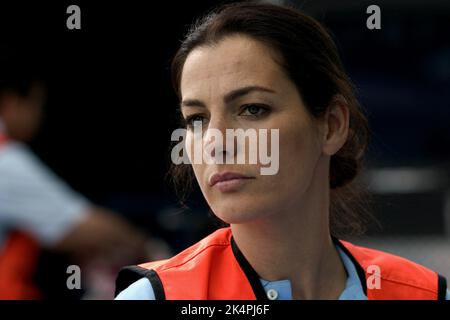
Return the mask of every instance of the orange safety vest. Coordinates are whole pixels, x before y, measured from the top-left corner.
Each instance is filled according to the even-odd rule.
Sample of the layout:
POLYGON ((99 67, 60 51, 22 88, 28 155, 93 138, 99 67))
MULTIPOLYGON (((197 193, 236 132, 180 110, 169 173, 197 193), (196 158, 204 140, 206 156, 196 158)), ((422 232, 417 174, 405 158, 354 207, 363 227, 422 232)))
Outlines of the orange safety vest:
MULTIPOLYGON (((0 300, 11 300, 34 299, 42 298, 40 291, 34 282, 34 277, 39 258, 40 248, 38 242, 29 234, 22 231, 15 230, 9 232, 5 242, 0 247, 0 300)), ((0 132, 0 149, 6 145, 8 140, 7 136, 0 132)))
MULTIPOLYGON (((140 265, 122 268, 116 281, 116 295, 142 277, 147 277, 152 285, 156 299, 179 300, 241 300, 268 299, 256 271, 251 266, 240 251, 233 238, 230 227, 220 229, 170 259, 146 263, 140 265)), ((365 294, 369 300, 384 299, 395 300, 404 299, 437 300, 444 300, 446 292, 446 282, 445 278, 430 270, 420 265, 400 257, 379 251, 357 246, 345 241, 334 239, 336 244, 349 256, 356 268, 365 294), (380 285, 374 288, 366 285, 373 275, 370 266, 378 266, 380 271, 380 285)))

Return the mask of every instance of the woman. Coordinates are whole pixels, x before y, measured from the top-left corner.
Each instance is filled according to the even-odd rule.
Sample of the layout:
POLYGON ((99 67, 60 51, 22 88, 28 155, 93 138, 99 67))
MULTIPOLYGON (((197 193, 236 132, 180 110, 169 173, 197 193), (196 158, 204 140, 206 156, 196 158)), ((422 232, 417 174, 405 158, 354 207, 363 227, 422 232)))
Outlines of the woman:
MULTIPOLYGON (((353 182, 360 169, 362 158, 368 142, 369 133, 366 119, 361 111, 332 39, 322 26, 313 19, 291 8, 266 4, 238 3, 224 6, 208 15, 193 27, 183 42, 173 61, 172 68, 175 89, 180 99, 181 111, 187 127, 186 143, 194 174, 203 194, 214 214, 230 226, 219 230, 172 258, 123 269, 117 281, 117 299, 388 299, 444 299, 446 291, 445 279, 434 272, 407 260, 381 252, 353 245, 336 239, 359 231, 363 223, 352 203, 357 195, 353 182), (192 161, 193 146, 200 141, 211 157, 221 156, 233 159, 243 150, 228 145, 223 149, 205 147, 218 142, 210 134, 212 129, 224 133, 229 129, 279 129, 279 141, 271 138, 268 144, 279 143, 279 171, 272 175, 260 175, 262 164, 209 163, 192 161), (194 133, 200 127, 200 136, 194 133)), ((185 168, 178 166, 174 171, 177 177, 185 168)))

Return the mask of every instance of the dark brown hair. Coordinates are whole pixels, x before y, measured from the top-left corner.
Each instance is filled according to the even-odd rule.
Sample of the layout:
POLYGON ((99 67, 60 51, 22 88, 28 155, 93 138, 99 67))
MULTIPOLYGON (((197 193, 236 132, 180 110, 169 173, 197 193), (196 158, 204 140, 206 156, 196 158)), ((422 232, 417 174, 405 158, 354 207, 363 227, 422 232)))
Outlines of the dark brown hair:
MULTIPOLYGON (((324 114, 333 98, 339 95, 346 99, 350 115, 349 133, 346 143, 330 160, 330 186, 331 192, 330 225, 331 233, 337 237, 342 237, 364 233, 368 213, 361 188, 355 185, 355 179, 361 168, 363 156, 368 145, 369 135, 368 123, 355 96, 353 85, 345 72, 333 39, 321 24, 314 19, 291 7, 253 2, 240 2, 221 6, 197 21, 191 28, 184 39, 172 62, 172 79, 175 91, 181 100, 180 83, 183 67, 187 57, 192 50, 200 46, 213 45, 225 37, 235 34, 246 35, 263 43, 280 54, 281 58, 279 62, 289 78, 295 83, 310 113, 316 118, 324 114)), ((176 187, 191 188, 194 176, 190 165, 172 165, 170 173, 176 187)))

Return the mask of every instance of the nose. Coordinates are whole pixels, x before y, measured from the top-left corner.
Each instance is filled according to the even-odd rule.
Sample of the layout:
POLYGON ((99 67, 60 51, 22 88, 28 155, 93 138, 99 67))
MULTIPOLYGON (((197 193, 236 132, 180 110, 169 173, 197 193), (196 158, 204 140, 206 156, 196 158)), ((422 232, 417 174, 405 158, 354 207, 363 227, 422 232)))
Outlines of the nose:
POLYGON ((210 162, 208 163, 219 163, 217 164, 225 163, 233 159, 235 155, 236 151, 236 143, 234 135, 231 135, 231 138, 227 138, 227 129, 233 129, 230 125, 225 119, 221 118, 209 122, 209 125, 203 137, 203 149, 204 155, 210 162))

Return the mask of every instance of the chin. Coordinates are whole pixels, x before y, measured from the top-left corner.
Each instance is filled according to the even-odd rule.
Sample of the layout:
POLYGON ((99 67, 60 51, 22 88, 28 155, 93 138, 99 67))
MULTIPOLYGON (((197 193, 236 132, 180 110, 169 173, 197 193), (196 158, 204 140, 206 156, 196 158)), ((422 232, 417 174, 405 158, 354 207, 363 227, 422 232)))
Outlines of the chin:
POLYGON ((215 215, 219 218, 225 222, 229 224, 235 224, 246 223, 258 220, 267 215, 267 207, 262 206, 259 204, 256 205, 254 200, 250 203, 246 202, 234 201, 223 201, 223 203, 216 203, 210 206, 215 215))

